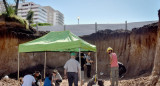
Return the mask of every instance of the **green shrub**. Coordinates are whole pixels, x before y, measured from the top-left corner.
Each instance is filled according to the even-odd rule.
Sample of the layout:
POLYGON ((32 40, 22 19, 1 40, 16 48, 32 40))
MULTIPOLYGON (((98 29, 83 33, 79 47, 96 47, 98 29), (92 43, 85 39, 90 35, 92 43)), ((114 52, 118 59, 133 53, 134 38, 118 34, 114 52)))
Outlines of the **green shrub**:
POLYGON ((15 10, 13 6, 8 5, 8 14, 6 15, 10 16, 15 15, 15 10))
POLYGON ((33 18, 34 12, 30 10, 27 15, 26 19, 28 20, 30 26, 31 23, 33 23, 33 18))
POLYGON ((29 29, 29 24, 27 20, 22 18, 22 17, 15 15, 10 15, 10 16, 6 13, 2 13, 4 14, 0 15, 1 17, 2 15, 5 16, 7 19, 7 21, 11 21, 18 22, 26 27, 26 29, 29 29))
MULTIPOLYGON (((38 26, 51 26, 53 24, 45 23, 38 23, 38 26)), ((32 27, 36 27, 36 24, 31 24, 32 27)))
POLYGON ((29 24, 27 20, 22 18, 22 17, 15 15, 13 15, 9 17, 16 19, 18 22, 19 20, 19 23, 25 26, 27 30, 28 28, 29 30, 29 24))

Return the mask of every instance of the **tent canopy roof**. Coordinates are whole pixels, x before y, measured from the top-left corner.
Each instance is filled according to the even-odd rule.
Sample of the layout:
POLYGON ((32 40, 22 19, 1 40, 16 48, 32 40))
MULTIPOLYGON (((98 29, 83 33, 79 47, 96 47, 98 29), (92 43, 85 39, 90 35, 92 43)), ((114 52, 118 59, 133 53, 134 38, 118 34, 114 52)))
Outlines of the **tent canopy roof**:
POLYGON ((81 48, 81 51, 91 51, 96 52, 96 46, 88 43, 88 42, 85 41, 75 35, 69 31, 61 31, 57 32, 50 32, 47 34, 39 38, 19 45, 19 52, 35 52, 46 51, 50 51, 57 52, 55 51, 64 52, 79 52, 79 48, 81 48))

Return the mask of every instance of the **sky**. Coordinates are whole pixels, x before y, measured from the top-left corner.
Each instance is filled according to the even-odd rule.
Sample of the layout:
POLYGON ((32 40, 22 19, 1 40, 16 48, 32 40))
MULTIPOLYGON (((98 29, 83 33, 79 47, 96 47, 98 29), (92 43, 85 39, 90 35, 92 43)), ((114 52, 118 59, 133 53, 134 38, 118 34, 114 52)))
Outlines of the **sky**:
POLYGON ((55 9, 60 11, 60 12, 64 14, 64 22, 66 25, 71 24, 77 24, 78 22, 78 18, 77 20, 78 15, 80 17, 79 22, 81 24, 94 24, 96 21, 99 25, 100 24, 124 23, 125 21, 130 22, 150 21, 158 20, 158 11, 160 8, 160 0, 25 0, 29 2, 35 2, 33 3, 39 4, 43 6, 50 6, 55 9))

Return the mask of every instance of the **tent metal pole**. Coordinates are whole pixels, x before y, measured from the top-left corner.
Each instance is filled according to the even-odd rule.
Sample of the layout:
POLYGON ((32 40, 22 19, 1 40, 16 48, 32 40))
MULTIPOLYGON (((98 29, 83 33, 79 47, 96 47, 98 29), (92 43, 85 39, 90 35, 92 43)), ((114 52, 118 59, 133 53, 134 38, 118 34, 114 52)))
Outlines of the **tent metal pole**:
MULTIPOLYGON (((95 82, 97 82, 98 75, 97 72, 97 52, 95 52, 95 57, 96 61, 94 62, 96 62, 95 67, 96 67, 95 74, 95 82)), ((97 86, 97 83, 96 84, 97 86)))
POLYGON ((97 51, 96 53, 96 75, 97 73, 97 51))
POLYGON ((18 71, 17 78, 19 81, 19 51, 18 54, 18 71))
POLYGON ((98 75, 98 71, 97 68, 98 68, 97 65, 98 67, 97 60, 97 50, 96 53, 96 82, 97 80, 98 75))
POLYGON ((45 56, 44 67, 44 77, 45 79, 46 67, 46 50, 45 52, 45 56))
MULTIPOLYGON (((81 49, 79 47, 79 62, 81 66, 81 49)), ((82 86, 82 82, 81 75, 81 67, 80 70, 80 74, 79 72, 80 76, 80 86, 82 86)))

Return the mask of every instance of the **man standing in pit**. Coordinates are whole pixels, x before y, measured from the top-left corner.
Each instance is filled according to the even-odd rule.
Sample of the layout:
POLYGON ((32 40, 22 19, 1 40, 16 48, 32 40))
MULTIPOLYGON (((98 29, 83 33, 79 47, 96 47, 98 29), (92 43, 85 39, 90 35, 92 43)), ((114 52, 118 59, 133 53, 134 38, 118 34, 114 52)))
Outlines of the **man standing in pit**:
POLYGON ((110 75, 111 73, 110 78, 111 82, 111 86, 118 86, 118 79, 119 73, 118 66, 118 62, 116 53, 114 53, 112 48, 110 47, 108 47, 107 52, 108 53, 110 58, 111 71, 110 75))
POLYGON ((74 82, 74 86, 78 86, 78 79, 80 72, 80 67, 81 69, 79 62, 75 60, 76 53, 71 53, 71 57, 66 63, 64 66, 64 78, 67 79, 68 77, 69 86, 73 86, 72 85, 74 82))

